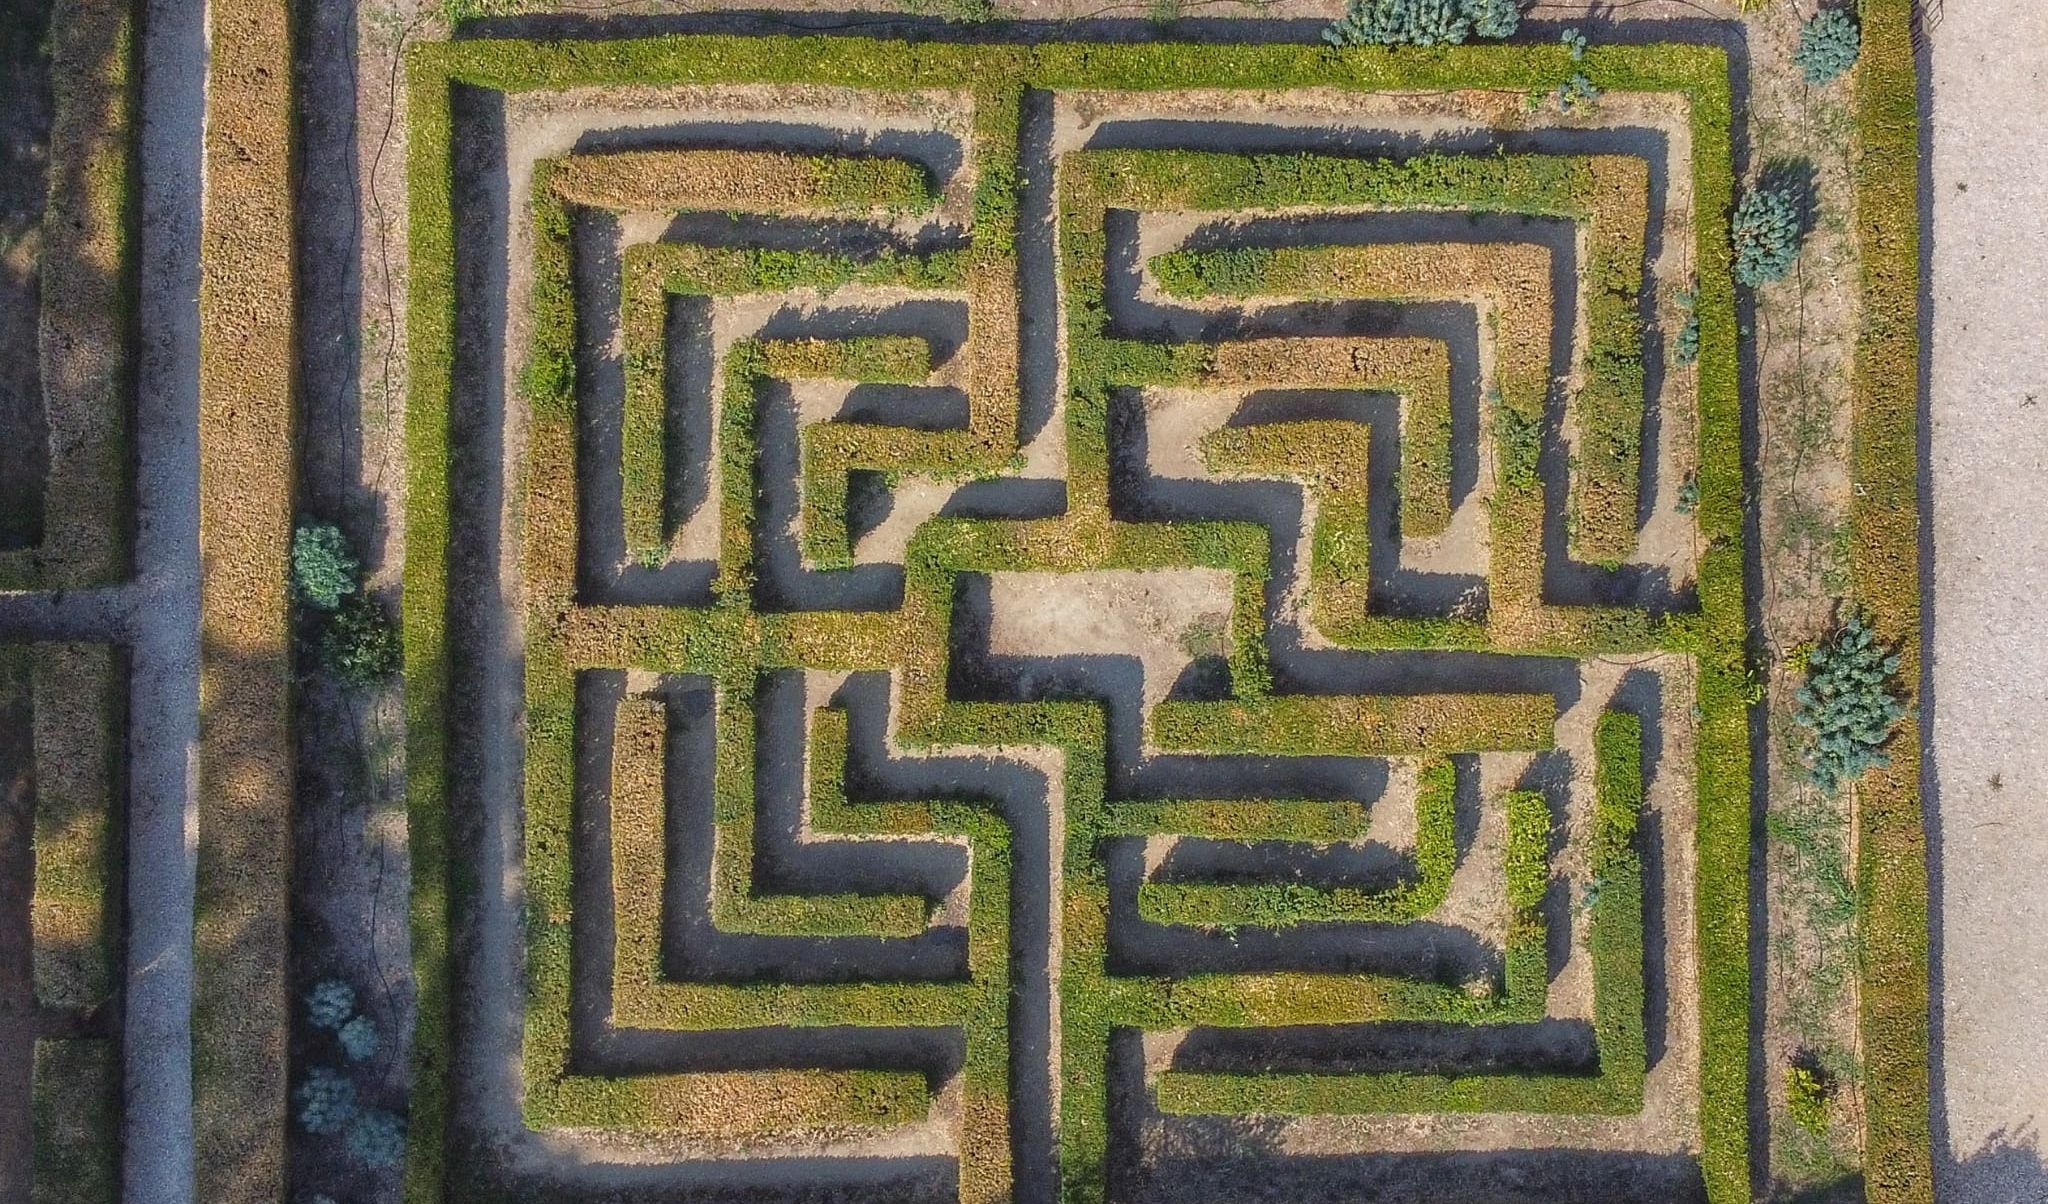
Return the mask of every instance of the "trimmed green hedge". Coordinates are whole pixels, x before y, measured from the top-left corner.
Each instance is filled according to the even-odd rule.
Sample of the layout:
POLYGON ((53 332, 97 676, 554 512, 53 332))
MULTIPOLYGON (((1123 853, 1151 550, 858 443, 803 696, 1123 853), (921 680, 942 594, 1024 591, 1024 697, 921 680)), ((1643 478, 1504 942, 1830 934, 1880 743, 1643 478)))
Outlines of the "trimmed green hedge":
POLYGON ((1886 645, 1898 651, 1907 712, 1889 746, 1893 763, 1866 775, 1857 785, 1858 861, 1862 946, 1862 1040, 1866 1126, 1863 1161, 1867 1198, 1887 1204, 1926 1204, 1933 1199, 1929 1090, 1928 863, 1920 785, 1922 732, 1915 708, 1920 674, 1919 465, 1919 109, 1911 0, 1861 0, 1862 54, 1855 75, 1854 226, 1861 263, 1862 305, 1853 375, 1852 467, 1858 487, 1850 509, 1854 594, 1886 645))
MULTIPOLYGON (((1442 208, 1564 217, 1585 222, 1594 233, 1586 274, 1589 325, 1588 380, 1574 406, 1587 430, 1624 432, 1620 442, 1604 438, 1582 440, 1573 508, 1587 543, 1616 560, 1633 544, 1642 398, 1639 361, 1631 395, 1625 365, 1641 354, 1634 303, 1641 281, 1643 224, 1647 221, 1647 166, 1612 156, 1426 154, 1403 160, 1300 154, 1240 154, 1173 150, 1080 152, 1063 164, 1061 243, 1069 295, 1070 404, 1105 412, 1110 389, 1148 385, 1349 384, 1385 387, 1386 382, 1356 372, 1361 351, 1347 340, 1273 338, 1215 344, 1160 344, 1111 336, 1104 293, 1102 216, 1108 207, 1231 213, 1337 206, 1406 209, 1442 208), (1596 536, 1611 521, 1627 529, 1596 536), (1326 354, 1342 341, 1344 355, 1326 354)), ((1529 473, 1506 473, 1492 505, 1491 608, 1483 626, 1465 619, 1368 617, 1354 604, 1323 626, 1332 639, 1367 647, 1488 647, 1568 654, 1662 643, 1655 618, 1630 608, 1550 605, 1543 595, 1541 539, 1543 496, 1532 462, 1529 473)), ((1314 440, 1293 440, 1286 453, 1299 472, 1327 472, 1351 458, 1331 423, 1320 423, 1314 440)), ((1493 405, 1541 430, 1548 380, 1511 376, 1493 405)), ((1326 581, 1353 573, 1363 558, 1364 531, 1349 533, 1341 554, 1326 523, 1318 532, 1315 571, 1326 581)), ((1263 288, 1291 289, 1304 254, 1276 252, 1262 267, 1257 257, 1231 271, 1263 288)), ((1204 272, 1201 260, 1166 260, 1167 276, 1178 286, 1204 272)), ((1363 481, 1346 490, 1322 490, 1346 500, 1342 515, 1363 515, 1363 481)), ((1270 460, 1224 443, 1221 467, 1270 460)))
MULTIPOLYGON (((1395 1072, 1362 1074, 1166 1072, 1159 1078, 1158 1103, 1166 1112, 1211 1113, 1341 1114, 1505 1111, 1626 1115, 1641 1109, 1646 1068, 1644 870, 1634 841, 1643 802, 1640 723, 1632 714, 1604 712, 1596 729, 1596 799, 1591 861, 1599 896, 1590 906, 1588 945, 1593 964, 1595 1037, 1599 1067, 1593 1075, 1490 1073, 1467 1074, 1395 1072)), ((1455 1017, 1463 1023, 1506 1023, 1513 1010, 1532 1020, 1542 1015, 1546 980, 1544 927, 1538 909, 1550 885, 1551 812, 1542 794, 1516 790, 1507 794, 1506 891, 1511 908, 1506 997, 1524 999, 1524 1006, 1455 1017)))
POLYGON ((1309 922, 1388 922, 1418 918, 1440 906, 1446 897, 1457 860, 1455 824, 1455 768, 1448 759, 1438 757, 1421 766, 1418 777, 1415 848, 1409 859, 1416 872, 1380 890, 1301 884, 1147 880, 1139 885, 1138 912, 1147 922, 1231 929, 1239 927, 1282 928, 1309 922))

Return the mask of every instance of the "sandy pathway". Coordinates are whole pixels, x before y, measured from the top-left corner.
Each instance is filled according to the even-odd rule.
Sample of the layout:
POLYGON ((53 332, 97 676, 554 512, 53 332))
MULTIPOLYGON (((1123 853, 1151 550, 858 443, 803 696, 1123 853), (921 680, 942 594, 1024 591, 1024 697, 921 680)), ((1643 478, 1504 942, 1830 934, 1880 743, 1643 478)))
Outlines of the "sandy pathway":
POLYGON ((1949 3, 1933 38, 1931 453, 1934 552, 1932 726, 1938 808, 1936 1125, 1949 1157, 1937 1160, 1942 1200, 1999 1201, 2048 1199, 2038 1141, 2048 1110, 2048 903, 2040 888, 2048 853, 2048 764, 2040 754, 2048 713, 2041 606, 2048 584, 2048 368, 2048 295, 2040 284, 2048 263, 2048 160, 2038 148, 2040 121, 2048 106, 2048 7, 2035 0, 1963 0, 1949 3))

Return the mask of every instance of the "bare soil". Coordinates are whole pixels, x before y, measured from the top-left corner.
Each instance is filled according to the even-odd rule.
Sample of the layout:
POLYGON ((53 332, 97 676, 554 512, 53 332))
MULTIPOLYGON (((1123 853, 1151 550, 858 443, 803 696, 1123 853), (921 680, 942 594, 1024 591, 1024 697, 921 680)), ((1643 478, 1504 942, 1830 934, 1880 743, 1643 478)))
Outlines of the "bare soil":
POLYGON ((2042 1131, 2048 1124, 2048 911, 2038 882, 2048 849, 2038 803, 2048 792, 2048 768, 2034 736, 2048 720, 2041 689, 2043 568, 2043 465, 2048 459, 2048 359, 2035 332, 2048 322, 2040 271, 2048 256, 2043 223, 2026 217, 2048 207, 2048 162, 2033 150, 2048 89, 2048 9, 2025 0, 1949 0, 1920 6, 1932 36, 1923 62, 1923 260, 1928 413, 1922 530, 1933 561, 1922 563, 1932 670, 1923 684, 1922 722, 1932 724, 1933 773, 1924 778, 1937 824, 1929 834, 1935 872, 1935 1161, 1937 1197, 1962 1204, 2048 1198, 2042 1131))
MULTIPOLYGON (((402 42, 418 35, 412 4, 379 0, 323 0, 303 7, 297 60, 299 163, 297 250, 300 281, 298 506, 307 518, 338 523, 362 555, 371 592, 394 606, 403 563, 403 388, 398 372, 404 349, 404 263, 386 257, 404 242, 402 42)), ((402 699, 396 687, 352 692, 310 673, 301 679, 296 700, 296 809, 293 827, 292 1058, 294 1083, 313 1065, 344 1069, 356 1081, 362 1104, 405 1113, 415 1009, 409 938, 411 876, 405 815, 402 699), (309 1026, 301 1003, 314 985, 330 978, 349 984, 380 1037, 380 1051, 363 1066, 347 1063, 332 1034, 309 1026)), ((322 1192, 335 1199, 396 1200, 402 1188, 399 1168, 364 1167, 337 1138, 317 1138, 293 1127, 289 1173, 294 1196, 322 1192)))
POLYGON ((1804 672, 1798 656, 1846 619, 1848 514, 1852 487, 1848 466, 1851 364, 1858 321, 1858 256, 1846 223, 1853 208, 1850 85, 1812 87, 1789 59, 1798 41, 1799 13, 1767 10, 1751 23, 1746 44, 1751 58, 1749 183, 1766 176, 1806 180, 1813 219, 1799 262, 1787 281, 1757 289, 1753 314, 1760 536, 1757 609, 1770 656, 1770 741, 1754 763, 1768 783, 1767 848, 1755 897, 1763 904, 1753 939, 1762 947, 1759 1089, 1772 1117, 1759 1131, 1773 1191, 1787 1195, 1849 1182, 1860 1162, 1861 1105, 1856 1084, 1859 1043, 1856 926, 1850 905, 1852 801, 1823 796, 1811 786, 1804 762, 1805 735, 1792 718, 1804 672), (1793 1065, 1818 1066, 1833 1087, 1829 1132, 1817 1136, 1792 1123, 1783 1112, 1784 1079, 1793 1065))

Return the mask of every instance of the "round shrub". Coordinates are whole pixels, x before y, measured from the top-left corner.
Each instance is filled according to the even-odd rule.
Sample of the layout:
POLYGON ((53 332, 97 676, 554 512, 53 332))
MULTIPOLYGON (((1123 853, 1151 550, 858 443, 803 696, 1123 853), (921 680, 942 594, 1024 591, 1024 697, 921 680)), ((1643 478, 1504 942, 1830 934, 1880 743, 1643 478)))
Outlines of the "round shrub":
POLYGON ((298 527, 294 535, 291 554, 292 575, 297 594, 309 605, 323 611, 333 611, 343 597, 356 591, 360 565, 340 528, 328 523, 308 523, 298 527))
POLYGON ((1907 713, 1903 703, 1892 693, 1889 682, 1901 662, 1899 656, 1886 650, 1860 615, 1853 615, 1841 630, 1810 653, 1808 681, 1797 690, 1795 720, 1815 733, 1809 759, 1813 780, 1822 790, 1831 792, 1870 768, 1888 765, 1889 757, 1882 749, 1897 721, 1907 713))
POLYGON ((297 1118, 301 1128, 309 1134, 326 1136, 341 1132, 357 1115, 357 1099, 355 1085, 337 1070, 325 1067, 313 1067, 293 1095, 298 1107, 297 1118))
POLYGON ((1596 105, 1603 91, 1583 72, 1575 72, 1558 89, 1555 94, 1560 110, 1568 114, 1582 111, 1596 105))
POLYGON ((316 650, 320 664, 344 683, 353 686, 371 686, 397 671, 402 664, 403 648, 400 633, 375 600, 364 594, 350 597, 326 619, 319 633, 316 650))
POLYGON ((347 1143, 349 1151, 359 1162, 372 1169, 390 1169, 399 1165, 405 1153, 405 1124, 396 1114, 380 1109, 362 1111, 348 1128, 347 1143))
POLYGON ((352 988, 345 982, 338 979, 327 979, 315 984, 305 998, 308 1022, 319 1029, 336 1030, 342 1028, 355 1011, 356 997, 352 988))
POLYGON ((1791 188, 1760 186, 1744 196, 1733 218, 1732 238, 1735 255, 1734 275, 1740 283, 1751 288, 1781 279, 1789 272, 1798 255, 1803 231, 1797 198, 1791 188))
POLYGON ((1846 9, 1832 8, 1820 11, 1802 27, 1799 45, 1793 57, 1810 84, 1824 85, 1842 76, 1856 63, 1860 50, 1860 25, 1846 9))
POLYGON ((1828 1129, 1829 1113, 1828 1085, 1823 1077, 1811 1068, 1795 1065, 1787 1069, 1785 1086, 1787 1116, 1802 1128, 1816 1135, 1824 1135, 1828 1129))
POLYGON ((1696 363, 1699 354, 1701 333, 1696 289, 1679 290, 1674 297, 1675 302, 1685 315, 1685 321, 1673 341, 1672 357, 1675 364, 1682 367, 1696 363))
POLYGON ((1513 36, 1519 28, 1520 9, 1519 0, 1465 0, 1465 7, 1471 18, 1473 36, 1489 39, 1503 39, 1513 36))
POLYGON ((1469 37, 1506 38, 1518 30, 1520 12, 1518 0, 1352 0, 1344 16, 1324 31, 1325 40, 1335 46, 1370 45, 1430 45, 1463 43, 1469 37))
POLYGON ((368 1015, 358 1015, 342 1026, 338 1033, 339 1042, 346 1057, 353 1062, 362 1062, 374 1057, 381 1048, 381 1038, 375 1022, 368 1015))

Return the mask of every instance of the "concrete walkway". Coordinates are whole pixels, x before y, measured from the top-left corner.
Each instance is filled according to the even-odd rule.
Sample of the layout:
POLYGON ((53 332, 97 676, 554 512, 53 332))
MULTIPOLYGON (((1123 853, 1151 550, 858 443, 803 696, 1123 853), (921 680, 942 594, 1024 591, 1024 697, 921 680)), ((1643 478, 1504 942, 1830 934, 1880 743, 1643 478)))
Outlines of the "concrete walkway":
POLYGON ((2048 1117, 2048 731, 2048 331, 2048 151, 2041 143, 2048 112, 2048 5, 2038 0, 1949 0, 1932 36, 1931 490, 1933 509, 1932 731, 1937 804, 1936 1111, 1938 1192, 1942 1201, 2048 1201, 2040 1142, 2048 1117))

